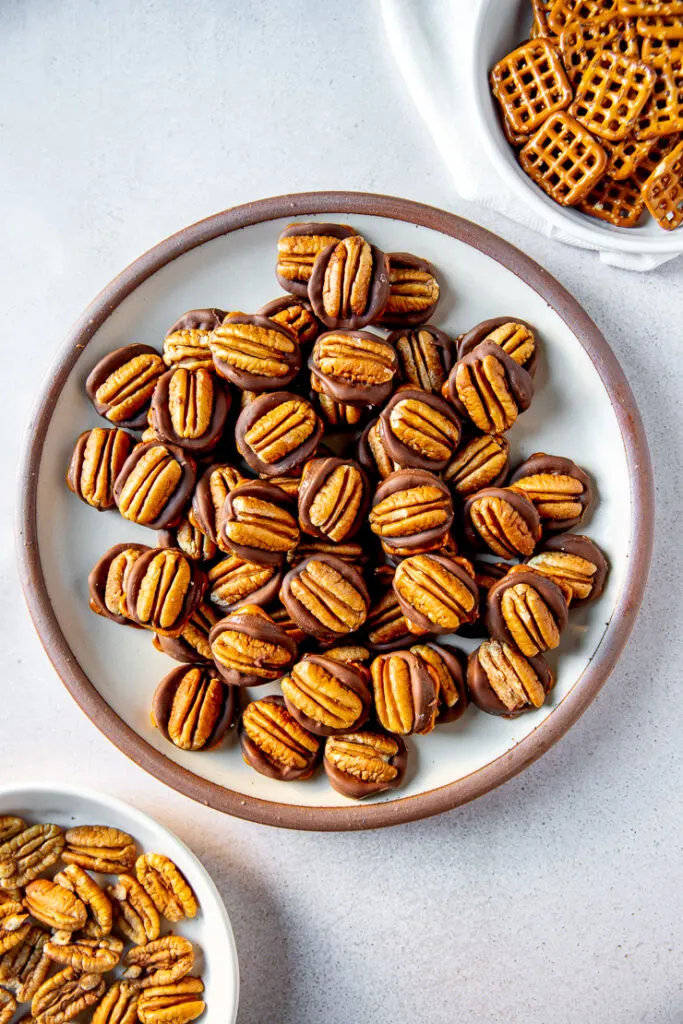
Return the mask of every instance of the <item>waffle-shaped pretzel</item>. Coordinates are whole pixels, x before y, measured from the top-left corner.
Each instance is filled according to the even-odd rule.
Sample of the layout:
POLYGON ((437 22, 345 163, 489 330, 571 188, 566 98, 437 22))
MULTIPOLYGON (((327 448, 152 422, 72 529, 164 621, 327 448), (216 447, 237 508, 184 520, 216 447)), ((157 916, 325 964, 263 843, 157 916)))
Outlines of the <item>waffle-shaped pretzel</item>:
POLYGON ((511 146, 517 149, 525 145, 529 138, 529 134, 523 134, 515 132, 505 115, 504 111, 500 110, 500 121, 502 129, 506 139, 511 146))
POLYGON ((559 36, 562 30, 570 21, 583 20, 589 20, 606 15, 616 16, 618 12, 618 0, 554 0, 547 15, 547 23, 551 31, 559 36))
POLYGON ((644 62, 656 67, 664 66, 668 60, 675 62, 683 59, 683 39, 659 39, 651 37, 642 38, 641 57, 644 62))
POLYGON ((582 76, 571 111, 578 121, 594 134, 609 141, 618 142, 629 134, 653 91, 655 80, 655 72, 642 62, 606 51, 600 51, 593 59, 582 76))
POLYGON ((642 196, 649 211, 662 227, 668 230, 674 230, 683 224, 683 140, 658 165, 642 187, 642 196))
POLYGON ((631 176, 636 169, 645 160, 655 144, 655 140, 637 140, 633 134, 617 143, 610 143, 605 140, 602 144, 608 154, 608 163, 606 175, 617 181, 624 181, 631 176))
POLYGON ((552 34, 547 22, 547 14, 555 0, 531 0, 531 4, 533 17, 530 38, 535 39, 541 37, 547 37, 552 34))
POLYGON ((536 39, 523 44, 496 64, 491 73, 491 87, 513 132, 517 134, 529 134, 541 125, 550 114, 568 106, 572 97, 572 91, 563 68, 559 54, 547 39, 536 39))
POLYGON ((651 38, 663 40, 683 40, 683 15, 673 15, 669 17, 637 17, 636 28, 639 35, 644 38, 651 38))
POLYGON ((619 13, 629 16, 641 16, 645 17, 658 16, 670 16, 683 14, 683 0, 619 0, 618 5, 619 13))
POLYGON ((551 115, 520 152, 520 162, 526 173, 554 200, 564 206, 574 206, 589 193, 605 172, 608 159, 605 151, 587 130, 564 110, 551 115))
POLYGON ((636 124, 636 136, 640 139, 649 139, 671 135, 683 130, 683 59, 675 63, 667 60, 662 64, 659 60, 655 72, 655 82, 651 99, 644 108, 636 124))
POLYGON ((591 216, 619 227, 631 228, 637 226, 645 205, 637 182, 633 179, 615 181, 605 176, 598 183, 585 199, 578 204, 578 209, 591 216))
POLYGON ((560 36, 560 45, 564 66, 570 81, 575 87, 591 61, 600 51, 605 50, 627 57, 639 58, 639 46, 633 19, 619 18, 606 16, 587 21, 570 21, 563 29, 560 36))
POLYGON ((639 183, 642 186, 665 157, 674 150, 683 137, 679 134, 669 136, 663 136, 657 139, 652 140, 653 143, 652 148, 645 159, 640 162, 633 172, 633 176, 639 183))

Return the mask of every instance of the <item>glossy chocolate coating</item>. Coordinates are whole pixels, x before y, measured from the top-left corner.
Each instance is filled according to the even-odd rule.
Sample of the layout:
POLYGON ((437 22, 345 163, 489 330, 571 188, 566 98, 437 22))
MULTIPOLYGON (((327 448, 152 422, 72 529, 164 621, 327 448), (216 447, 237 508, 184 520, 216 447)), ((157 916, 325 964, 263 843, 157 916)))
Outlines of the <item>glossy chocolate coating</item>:
POLYGON ((470 515, 470 511, 474 502, 483 497, 496 497, 509 503, 527 524, 532 535, 538 540, 541 534, 540 518, 532 502, 524 496, 506 488, 494 487, 489 487, 476 492, 468 497, 463 508, 463 530, 466 541, 474 548, 481 550, 489 550, 488 546, 472 523, 470 515))
POLYGON ((416 636, 409 630, 407 621, 401 609, 392 585, 393 573, 389 566, 383 566, 390 571, 386 574, 374 574, 370 587, 371 603, 369 614, 363 629, 364 641, 373 653, 379 654, 409 647, 416 642, 416 636))
POLYGON ((206 596, 197 607, 180 635, 173 637, 156 634, 153 639, 153 645, 159 652, 167 655, 176 661, 185 664, 204 664, 211 659, 209 644, 209 634, 212 626, 216 624, 223 615, 217 607, 207 600, 206 596), (201 642, 202 650, 197 646, 201 642))
MULTIPOLYGON (((398 591, 394 581, 392 585, 400 607, 406 617, 421 630, 436 634, 444 634, 453 632, 452 628, 438 626, 403 598, 398 591)), ((478 589, 474 580, 460 564, 445 556, 430 552, 425 557, 439 563, 450 573, 457 577, 470 591, 477 600, 478 598, 478 589)), ((478 610, 475 604, 475 614, 478 610)))
MULTIPOLYGON (((436 309, 439 299, 438 295, 434 301, 423 309, 409 312, 390 311, 386 309, 376 317, 376 323, 386 327, 409 327, 423 324, 428 321, 436 309)), ((436 275, 432 264, 425 259, 406 252, 395 252, 386 254, 389 262, 390 284, 389 295, 391 295, 391 269, 400 269, 417 270, 429 274, 436 280, 436 275)))
MULTIPOLYGON (((478 658, 479 648, 469 655, 467 666, 467 685, 471 701, 481 710, 487 713, 507 718, 515 718, 522 714, 535 709, 530 703, 515 713, 511 713, 492 688, 487 675, 478 658)), ((533 667, 547 695, 553 684, 553 679, 549 666, 541 654, 524 659, 533 667)))
POLYGON ((331 257, 339 242, 335 242, 323 249, 316 257, 307 290, 308 298, 316 317, 331 330, 358 330, 372 322, 384 308, 389 294, 389 264, 387 255, 374 245, 370 246, 372 257, 372 271, 367 300, 364 311, 360 314, 352 314, 346 318, 329 316, 324 308, 323 293, 326 271, 331 257))
MULTIPOLYGON (((263 775, 279 781, 291 781, 310 777, 316 769, 322 755, 322 744, 320 741, 315 755, 309 755, 307 762, 300 770, 290 766, 282 766, 274 764, 250 738, 245 731, 242 718, 238 725, 238 731, 243 757, 246 763, 263 775)), ((280 696, 271 695, 260 699, 257 703, 271 703, 279 705, 289 714, 285 706, 284 699, 280 696)))
POLYGON ((548 455, 544 453, 536 453, 515 469, 508 482, 509 487, 524 478, 541 474, 569 476, 579 481, 583 488, 582 494, 567 496, 567 500, 576 501, 580 503, 582 507, 581 515, 564 519, 552 519, 542 515, 542 524, 545 532, 564 532, 579 524, 584 517, 586 511, 593 501, 593 490, 590 478, 586 472, 573 461, 564 457, 548 455))
POLYGON ((394 384, 394 378, 386 382, 375 384, 360 382, 354 383, 321 371, 317 364, 318 344, 330 334, 347 336, 368 340, 373 343, 382 345, 385 349, 388 360, 393 364, 394 376, 398 365, 396 352, 383 338, 371 332, 345 329, 331 331, 319 336, 309 357, 307 365, 325 393, 335 401, 352 405, 373 406, 382 404, 391 394, 394 384))
POLYGON ((319 721, 309 716, 295 706, 288 697, 284 696, 285 705, 292 716, 305 728, 316 735, 322 736, 339 735, 355 731, 363 726, 369 718, 372 702, 372 696, 366 681, 366 673, 353 665, 323 655, 310 653, 305 655, 304 660, 319 666, 325 671, 337 679, 340 684, 347 689, 353 691, 361 700, 363 707, 361 713, 352 727, 341 728, 337 729, 324 725, 319 721))
POLYGON ((566 553, 587 560, 596 566, 591 592, 587 598, 581 599, 573 597, 571 603, 572 609, 589 603, 599 598, 603 592, 609 567, 607 560, 595 543, 588 536, 570 533, 566 533, 546 538, 534 554, 538 555, 545 551, 566 553))
POLYGON ((447 501, 450 507, 448 518, 440 525, 417 533, 394 537, 382 536, 384 547, 406 549, 410 547, 416 551, 423 550, 427 546, 444 538, 452 526, 454 516, 450 491, 446 484, 438 477, 426 470, 416 469, 402 469, 394 472, 379 485, 375 493, 372 503, 373 508, 395 493, 425 486, 436 487, 447 501))
MULTIPOLYGON (((297 656, 297 644, 287 632, 265 615, 257 614, 247 605, 223 618, 212 627, 209 637, 211 646, 223 632, 230 631, 239 633, 260 643, 266 643, 283 648, 290 656, 290 661, 282 666, 282 675, 286 674, 294 663, 297 656)), ((221 664, 214 658, 217 670, 228 684, 241 687, 265 685, 271 680, 250 672, 239 672, 221 664)), ((254 666, 258 668, 261 663, 258 647, 254 647, 254 666)))
POLYGON ((518 317, 510 316, 502 316, 482 321, 461 336, 457 342, 457 360, 461 359, 484 341, 491 332, 504 325, 510 323, 519 324, 528 329, 534 338, 534 349, 531 358, 523 365, 525 370, 533 377, 537 368, 539 345, 535 330, 530 324, 518 317))
MULTIPOLYGON (((169 394, 169 388, 173 377, 179 368, 174 366, 158 380, 152 399, 150 414, 150 425, 160 439, 167 443, 177 445, 193 453, 205 452, 213 448, 221 438, 231 403, 231 395, 226 385, 216 376, 212 374, 213 396, 213 406, 209 426, 205 434, 198 438, 182 437, 177 434, 172 421, 169 394)), ((187 373, 197 373, 193 370, 186 370, 187 373)))
POLYGON ((353 586, 362 596, 368 609, 370 605, 369 595, 362 576, 355 568, 335 556, 314 554, 306 558, 287 573, 284 578, 280 594, 280 599, 292 619, 305 633, 322 641, 331 643, 348 634, 348 631, 334 632, 314 617, 294 595, 291 588, 292 583, 305 569, 310 562, 315 561, 325 563, 337 571, 341 577, 353 586))
POLYGON ((357 442, 356 456, 359 463, 372 479, 380 478, 385 480, 390 473, 394 471, 394 464, 386 452, 383 441, 381 441, 382 457, 384 465, 380 465, 377 460, 370 444, 370 431, 380 422, 378 417, 369 422, 360 435, 357 442))
POLYGON ((232 383, 241 390, 260 393, 285 387, 293 381, 301 368, 301 351, 294 331, 280 323, 261 315, 234 314, 226 318, 222 323, 229 324, 251 324, 265 331, 274 331, 282 334, 296 343, 291 354, 279 353, 277 357, 288 364, 288 372, 276 378, 260 374, 251 373, 247 370, 233 366, 221 359, 214 353, 214 363, 217 373, 232 383))
POLYGON ((136 628, 142 628, 127 616, 113 614, 107 607, 105 601, 105 593, 110 567, 115 558, 124 551, 133 550, 142 553, 152 550, 146 545, 134 543, 120 543, 110 548, 100 559, 93 568, 88 577, 89 601, 91 609, 97 614, 119 624, 130 626, 136 628))
POLYGON ((387 340, 397 351, 399 363, 399 374, 402 381, 415 387, 420 387, 426 391, 440 394, 440 389, 433 388, 430 383, 428 369, 423 360, 416 358, 413 369, 407 363, 400 343, 404 338, 410 343, 411 351, 419 353, 420 336, 429 335, 428 343, 439 363, 443 374, 443 382, 447 379, 454 360, 454 344, 450 337, 443 331, 430 324, 425 323, 421 326, 413 328, 408 327, 394 331, 387 340))
POLYGON ((216 546, 211 539, 195 526, 185 517, 179 523, 171 528, 164 529, 157 532, 157 542, 159 547, 170 548, 178 548, 190 558, 198 562, 210 561, 216 554, 216 546))
POLYGON ((488 635, 485 624, 486 605, 489 589, 496 581, 503 578, 511 567, 511 563, 501 561, 491 562, 479 557, 473 559, 472 564, 475 571, 475 579, 479 593, 479 618, 473 623, 468 623, 459 630, 460 635, 470 638, 484 638, 488 635))
POLYGON ((260 459, 245 439, 245 436, 257 421, 285 402, 294 401, 306 403, 313 408, 308 399, 294 393, 285 391, 276 391, 260 395, 248 403, 242 410, 238 418, 235 431, 236 443, 238 450, 252 470, 264 476, 277 476, 286 475, 297 469, 315 452, 323 433, 323 425, 316 413, 316 423, 313 431, 303 443, 276 462, 267 463, 260 459))
MULTIPOLYGON (((84 496, 82 473, 87 445, 93 430, 87 430, 79 435, 71 459, 66 479, 67 485, 72 492, 88 505, 98 511, 104 511, 115 507, 114 488, 117 466, 112 465, 111 453, 104 452, 109 456, 105 493, 97 505, 84 496), (110 475, 113 469, 114 475, 110 475)), ((95 429, 107 431, 108 439, 105 443, 105 449, 110 441, 118 449, 117 456, 125 461, 136 442, 132 435, 117 427, 95 429)))
POLYGON ((173 334, 180 331, 200 330, 210 332, 222 323, 227 313, 227 312, 215 307, 210 308, 194 309, 186 312, 171 326, 166 335, 168 337, 173 334))
POLYGON ((227 463, 213 463, 206 468, 197 482, 192 499, 192 511, 198 527, 216 546, 219 540, 217 520, 221 509, 215 509, 211 494, 211 476, 214 471, 224 466, 229 470, 234 470, 238 483, 246 480, 239 471, 227 463))
MULTIPOLYGON (((169 733, 168 727, 174 700, 178 689, 188 671, 192 671, 189 665, 181 665, 170 672, 157 686, 152 699, 152 714, 154 721, 162 736, 170 742, 174 742, 169 733)), ((236 708, 235 690, 223 682, 214 666, 205 664, 201 669, 207 676, 220 682, 222 693, 221 709, 213 728, 205 743, 201 747, 193 748, 199 750, 206 750, 216 746, 221 742, 234 719, 236 708)))
MULTIPOLYGON (((382 665, 389 661, 402 661, 407 668, 414 716, 411 728, 402 734, 418 734, 430 731, 433 727, 437 705, 437 688, 434 680, 425 663, 410 650, 397 650, 379 656, 372 662, 371 671, 378 663, 382 665)), ((373 673, 373 688, 375 708, 375 714, 380 723, 392 736, 397 734, 390 730, 390 723, 381 720, 378 704, 378 695, 373 673)))
POLYGON ((519 567, 491 586, 487 598, 486 625, 492 638, 497 639, 513 647, 518 646, 502 614, 501 601, 506 590, 519 584, 527 584, 535 590, 548 607, 560 634, 568 623, 568 609, 566 599, 560 587, 550 579, 532 571, 519 567))
POLYGON ((458 720, 464 713, 467 708, 469 701, 466 684, 466 671, 467 659, 465 654, 458 649, 446 645, 428 641, 425 645, 435 652, 443 661, 445 666, 451 677, 458 695, 457 701, 450 707, 446 705, 441 694, 439 694, 439 711, 436 724, 444 724, 458 720))
POLYGON ((493 356, 497 359, 504 369, 510 391, 520 412, 525 411, 530 406, 534 393, 534 385, 532 376, 522 367, 518 364, 497 344, 490 342, 482 342, 460 359, 453 367, 449 375, 445 388, 448 399, 456 409, 464 418, 469 419, 467 411, 458 396, 456 385, 456 379, 458 368, 461 364, 472 365, 482 360, 487 356, 493 356))
POLYGON ((124 464, 115 482, 114 495, 118 507, 119 506, 121 494, 127 480, 139 461, 148 450, 158 447, 164 448, 175 460, 181 468, 181 477, 167 501, 156 518, 149 523, 139 524, 154 530, 164 529, 175 524, 185 510, 194 489, 196 478, 196 462, 190 455, 186 454, 182 448, 159 441, 151 441, 137 446, 131 453, 124 464))
POLYGON ((334 457, 314 458, 305 468, 298 494, 298 507, 300 526, 307 534, 327 540, 327 534, 311 522, 310 515, 312 504, 319 491, 338 468, 352 465, 359 473, 362 492, 361 500, 352 522, 339 542, 344 542, 354 537, 365 523, 370 501, 370 485, 365 470, 355 461, 334 457))
MULTIPOLYGON (((159 352, 151 346, 140 344, 132 344, 118 349, 104 356, 91 371, 86 380, 86 392, 97 413, 106 418, 108 406, 98 401, 95 396, 99 388, 110 375, 127 362, 142 354, 152 354, 157 356, 161 359, 159 352)), ((129 419, 117 421, 114 426, 135 430, 142 430, 147 425, 147 414, 151 400, 151 394, 134 416, 129 419)))
POLYGON ((258 310, 256 314, 284 323, 295 331, 300 345, 311 344, 324 329, 323 325, 318 321, 306 299, 290 294, 279 297, 267 303, 258 310), (284 314, 289 311, 292 318, 291 322, 287 317, 283 319, 277 319, 279 314, 284 314), (299 327, 295 326, 295 321, 299 323, 299 327))
MULTIPOLYGON (((355 235, 357 231, 346 225, 323 222, 305 222, 288 225, 280 234, 279 239, 302 235, 328 237, 339 239, 355 235)), ((285 277, 279 273, 276 264, 276 275, 278 282, 283 289, 298 297, 307 298, 308 294, 308 280, 290 279, 285 277)))
POLYGON ((462 425, 459 417, 444 399, 437 395, 426 392, 420 389, 401 388, 392 396, 383 409, 380 416, 382 443, 389 457, 399 465, 437 472, 445 468, 450 460, 461 437, 462 425), (453 450, 444 459, 431 459, 418 453, 412 448, 400 441, 392 429, 390 418, 393 410, 398 404, 407 400, 414 400, 419 402, 448 419, 455 429, 457 437, 453 450))
POLYGON ((145 628, 160 633, 159 624, 153 621, 143 622, 138 618, 136 606, 144 576, 152 560, 161 552, 176 551, 188 565, 190 572, 190 580, 185 592, 183 603, 172 626, 162 631, 167 635, 179 635, 193 613, 203 598, 207 583, 205 574, 198 565, 178 549, 153 548, 143 552, 131 569, 126 595, 127 610, 132 620, 145 628))
POLYGON ((228 494, 219 516, 218 525, 218 541, 222 549, 234 551, 239 556, 249 561, 265 564, 277 564, 282 562, 286 552, 272 551, 237 543, 229 539, 225 531, 226 524, 232 521, 236 521, 238 517, 234 509, 234 498, 242 496, 251 497, 270 503, 295 515, 295 502, 289 494, 277 485, 261 480, 247 480, 235 488, 228 494))
MULTIPOLYGON (((341 771, 325 757, 323 761, 324 770, 333 789, 345 796, 354 799, 361 799, 399 787, 404 779, 408 762, 408 751, 401 737, 392 734, 391 739, 395 741, 398 749, 396 754, 391 757, 390 762, 397 771, 396 777, 390 782, 375 782, 361 779, 341 771)), ((389 735, 379 730, 373 729, 371 734, 389 735)))

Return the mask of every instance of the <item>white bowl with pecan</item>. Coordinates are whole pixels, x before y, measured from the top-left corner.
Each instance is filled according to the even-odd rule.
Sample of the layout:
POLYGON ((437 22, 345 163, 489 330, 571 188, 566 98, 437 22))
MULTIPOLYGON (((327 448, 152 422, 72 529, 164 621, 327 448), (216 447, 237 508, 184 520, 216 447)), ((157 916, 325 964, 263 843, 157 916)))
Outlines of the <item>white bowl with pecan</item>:
POLYGON ((137 1000, 138 1013, 151 1024, 159 1019, 158 999, 184 1004, 182 1020, 207 1020, 212 1008, 228 1024, 236 1020, 239 990, 237 953, 230 922, 219 893, 205 868, 187 846, 160 823, 124 802, 106 794, 64 784, 27 783, 0 787, 0 980, 0 993, 7 1001, 6 1008, 0 1001, 0 1020, 16 999, 20 1010, 27 1012, 35 995, 47 1015, 62 1009, 68 1016, 80 1000, 101 1024, 121 1019, 126 999, 137 1000), (121 883, 137 888, 133 876, 142 877, 132 860, 145 854, 161 854, 179 870, 171 877, 172 900, 177 907, 145 916, 145 907, 121 883), (8 894, 16 905, 21 898, 32 917, 23 923, 19 907, 8 927, 27 928, 38 937, 40 948, 25 965, 20 946, 12 947, 12 934, 4 935, 2 908, 8 906, 8 894), (169 962, 179 978, 161 994, 145 960, 145 938, 158 935, 149 945, 149 960, 160 966, 161 944, 174 942, 179 948, 169 948, 169 962), (104 834, 85 831, 89 826, 107 826, 107 836, 132 837, 135 846, 92 847, 89 837, 100 843, 104 834), (82 922, 69 919, 84 906, 88 916, 84 928, 69 936, 69 929, 82 922), (21 846, 22 834, 30 854, 22 859, 20 849, 7 854, 9 843, 21 846), (128 942, 142 920, 142 946, 128 942), (131 992, 115 983, 139 974, 141 985, 129 981, 131 992), (119 964, 95 963, 95 957, 121 959, 119 964), (181 956, 193 966, 185 976, 186 964, 174 967, 181 956), (53 946, 54 960, 51 968, 44 950, 53 946), (146 992, 147 1008, 140 1010, 140 992, 146 992), (102 909, 97 899, 108 892, 102 909), (13 864, 24 872, 12 875, 13 864), (37 825, 51 825, 40 834, 37 825))

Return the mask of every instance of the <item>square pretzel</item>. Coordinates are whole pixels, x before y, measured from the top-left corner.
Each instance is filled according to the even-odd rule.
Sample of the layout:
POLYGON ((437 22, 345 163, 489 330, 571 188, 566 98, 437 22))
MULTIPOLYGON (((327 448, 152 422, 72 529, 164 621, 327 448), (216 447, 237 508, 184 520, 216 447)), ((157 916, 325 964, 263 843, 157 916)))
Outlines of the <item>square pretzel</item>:
POLYGON ((565 25, 572 21, 580 20, 584 21, 607 15, 617 16, 618 12, 618 0, 554 0, 547 15, 548 26, 552 32, 559 36, 565 25))
POLYGON ((658 59, 655 71, 655 82, 652 95, 637 121, 636 132, 637 138, 644 140, 670 135, 683 131, 683 58, 676 61, 658 59))
POLYGON ((548 26, 547 19, 547 15, 554 0, 530 0, 531 4, 533 17, 530 38, 535 39, 541 37, 547 37, 552 34, 548 26))
POLYGON ((634 169, 632 176, 640 183, 641 187, 665 157, 675 149, 683 136, 678 134, 670 136, 665 136, 652 140, 652 148, 646 157, 634 169))
POLYGON ((616 181, 624 181, 629 178, 648 156, 655 144, 655 139, 639 140, 632 134, 617 143, 601 142, 608 155, 608 162, 606 175, 616 181))
POLYGON ((655 16, 669 16, 683 14, 683 0, 619 0, 618 7, 620 13, 629 16, 642 16, 646 17, 655 16))
POLYGON ((644 62, 656 67, 664 66, 669 61, 676 62, 683 59, 683 39, 661 39, 648 37, 642 39, 642 46, 641 57, 644 62))
POLYGON ((630 228, 637 226, 645 206, 638 183, 632 179, 617 181, 605 176, 598 183, 585 199, 577 205, 580 210, 590 216, 607 222, 615 226, 630 228))
POLYGON ((525 172, 554 200, 564 206, 575 205, 588 195, 606 170, 607 158, 605 151, 587 130, 564 110, 551 115, 520 152, 520 162, 525 172))
POLYGON ((584 71, 599 52, 605 50, 627 57, 639 58, 640 54, 634 20, 607 15, 587 21, 571 21, 566 24, 560 35, 560 47, 565 70, 570 81, 574 86, 578 85, 584 71))
POLYGON ((683 15, 673 15, 668 17, 637 17, 636 28, 639 35, 644 38, 652 38, 662 40, 683 40, 683 15))
POLYGON ((673 230, 683 225, 683 141, 681 141, 660 163, 642 186, 642 196, 649 211, 662 227, 668 230, 673 230))
POLYGON ((655 81, 655 72, 642 62, 606 51, 599 51, 582 74, 571 113, 592 133, 613 142, 618 142, 629 134, 643 108, 653 92, 655 81))
POLYGON ((495 64, 490 77, 492 90, 512 131, 516 134, 530 134, 543 123, 550 114, 568 106, 573 95, 557 50, 545 39, 535 39, 524 44, 495 64))

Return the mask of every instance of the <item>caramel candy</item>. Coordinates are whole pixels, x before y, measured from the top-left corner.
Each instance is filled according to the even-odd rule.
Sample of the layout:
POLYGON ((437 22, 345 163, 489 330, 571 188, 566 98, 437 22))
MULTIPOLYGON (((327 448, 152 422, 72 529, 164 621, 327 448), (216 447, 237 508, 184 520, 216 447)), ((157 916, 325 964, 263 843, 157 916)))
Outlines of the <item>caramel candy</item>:
POLYGON ((190 558, 196 561, 209 561, 214 558, 217 548, 211 539, 202 531, 197 525, 191 508, 187 515, 182 517, 179 522, 170 528, 158 531, 157 536, 158 546, 179 548, 190 558))
POLYGON ((129 614, 127 604, 127 592, 132 568, 140 555, 151 550, 148 546, 140 544, 121 543, 110 548, 94 567, 88 578, 90 607, 95 613, 120 624, 138 627, 129 614))
POLYGON ((282 781, 291 781, 310 777, 316 769, 322 752, 321 740, 298 722, 285 706, 283 698, 279 696, 268 696, 246 706, 239 724, 239 737, 245 762, 261 774, 282 781))
POLYGON ((437 724, 452 722, 460 718, 468 706, 468 700, 466 686, 466 659, 463 653, 455 648, 430 642, 411 647, 410 651, 422 662, 432 678, 436 688, 438 705, 437 724))
POLYGON ((385 307, 375 322, 388 327, 410 327, 426 323, 434 312, 438 303, 440 289, 431 264, 426 260, 408 253, 389 253, 388 257, 389 265, 389 294, 385 307))
POLYGON ((237 448, 252 469, 256 472, 267 477, 284 475, 293 471, 314 453, 322 435, 323 427, 310 402, 304 397, 286 391, 278 391, 257 397, 243 409, 238 419, 235 432, 237 448))
POLYGON ((571 608, 577 607, 597 599, 603 592, 608 571, 607 560, 595 543, 586 536, 568 533, 548 538, 542 543, 537 552, 527 563, 536 573, 540 573, 557 583, 566 592, 571 591, 571 608))
POLYGON ((285 295, 268 303, 258 310, 257 314, 266 317, 284 325, 293 330, 300 345, 312 343, 324 328, 313 313, 308 302, 301 298, 291 295, 285 295))
POLYGON ((483 342, 489 342, 499 345, 507 355, 526 370, 531 376, 535 375, 538 360, 539 344, 533 327, 525 321, 514 317, 502 316, 481 321, 460 337, 457 344, 457 359, 461 359, 483 342))
POLYGON ((255 315, 235 314, 229 316, 212 332, 210 345, 216 372, 242 390, 258 393, 278 390, 288 385, 298 373, 301 366, 301 355, 299 346, 294 330, 265 316, 255 315))
POLYGON ((404 555, 440 549, 453 522, 453 505, 449 490, 445 483, 433 474, 423 470, 398 470, 385 479, 376 491, 369 520, 372 532, 379 536, 385 552, 404 555))
POLYGON ((194 562, 177 549, 150 549, 139 556, 132 567, 126 589, 126 606, 128 614, 135 623, 162 635, 179 636, 187 624, 192 613, 200 603, 206 587, 206 576, 194 562))
POLYGON ((413 467, 437 472, 445 467, 452 456, 460 440, 461 432, 460 419, 443 398, 418 389, 400 387, 388 402, 380 414, 381 441, 389 458, 404 467, 413 467))
POLYGON ((541 655, 528 659, 507 644, 496 640, 488 640, 469 656, 467 671, 467 684, 472 702, 481 710, 491 714, 512 718, 542 706, 554 682, 549 667, 541 655))
POLYGON ((229 492, 240 483, 245 482, 245 477, 232 465, 225 463, 216 463, 209 466, 198 480, 192 499, 192 512, 196 526, 219 548, 220 542, 218 527, 218 518, 229 492))
POLYGON ((433 730, 438 712, 437 687, 433 678, 423 661, 410 651, 398 651, 379 655, 372 661, 371 668, 375 710, 379 723, 389 732, 395 735, 425 734, 433 730))
POLYGON ((354 536, 364 523, 370 499, 368 479, 364 471, 356 462, 333 457, 313 459, 305 465, 298 496, 299 524, 304 532, 336 543, 343 543, 354 536))
POLYGON ((305 632, 325 642, 332 642, 360 628, 365 622, 369 607, 369 595, 361 575, 350 565, 331 555, 312 555, 288 572, 283 581, 281 599, 290 616, 305 632))
POLYGON ((235 711, 235 701, 234 690, 223 682, 215 668, 208 665, 175 667, 159 684, 154 694, 152 705, 152 712, 155 724, 163 736, 180 749, 192 751, 207 749, 220 743, 233 720, 235 711))
POLYGON ((192 613, 187 623, 179 636, 173 637, 161 635, 154 635, 153 644, 157 650, 180 662, 190 664, 204 664, 212 659, 209 642, 209 634, 211 629, 221 617, 221 613, 212 602, 205 598, 192 613))
POLYGON ((366 406, 380 404, 388 398, 392 390, 397 369, 397 358, 395 350, 388 342, 371 332, 356 330, 334 330, 318 337, 308 361, 313 389, 322 391, 337 402, 366 406))
POLYGON ((216 308, 189 310, 179 318, 169 330, 163 342, 163 359, 167 367, 184 367, 191 370, 202 368, 213 371, 214 367, 210 346, 211 332, 220 325, 227 314, 223 310, 216 308))
POLYGON ((149 346, 137 344, 115 350, 101 359, 90 373, 86 381, 86 392, 97 412, 118 426, 133 429, 141 429, 146 423, 147 413, 156 384, 167 368, 157 351, 149 346))
POLYGON ((389 262, 387 256, 375 246, 371 245, 359 235, 353 235, 334 242, 317 254, 308 284, 308 297, 315 314, 328 328, 356 330, 363 327, 376 318, 385 307, 389 294, 389 262))
POLYGON ((431 325, 425 324, 422 326, 394 331, 387 340, 396 349, 399 363, 399 376, 404 383, 434 394, 439 394, 453 365, 453 342, 446 333, 431 325))
POLYGON ((541 536, 540 518, 534 504, 522 494, 508 488, 488 487, 468 497, 463 510, 465 538, 473 547, 488 547, 493 553, 503 558, 510 558, 531 555, 541 536))
POLYGON ((506 437, 501 435, 479 435, 464 441, 457 450, 443 472, 443 477, 458 497, 466 497, 486 487, 499 487, 504 483, 508 473, 510 444, 506 437))
POLYGON ((292 513, 293 503, 285 491, 275 485, 260 480, 241 483, 228 494, 219 517, 218 531, 220 545, 249 561, 266 564, 279 564, 289 550, 295 547, 299 539, 299 527, 292 513))
POLYGON ((363 726, 369 717, 372 700, 366 681, 366 673, 352 662, 344 662, 328 652, 327 656, 308 654, 292 668, 290 672, 280 683, 288 711, 303 726, 315 735, 326 736, 352 732, 363 726))
POLYGON ((196 477, 196 462, 179 447, 152 441, 138 445, 126 460, 115 482, 114 495, 118 510, 124 518, 155 530, 162 529, 172 525, 180 518, 191 496, 196 477))
POLYGON ((568 604, 562 589, 558 584, 549 578, 523 566, 515 566, 499 581, 492 586, 488 592, 486 622, 491 637, 516 648, 528 658, 555 648, 559 645, 561 632, 566 627, 568 619, 568 604))
MULTIPOLYGON (((299 298, 307 299, 308 285, 316 256, 324 249, 340 240, 354 235, 355 231, 346 225, 318 222, 290 224, 281 234, 278 241, 278 255, 276 269, 276 277, 282 288, 299 298)), ((266 316, 271 315, 262 309, 261 313, 266 316)))
POLYGON ((245 603, 262 606, 266 605, 276 597, 279 591, 282 577, 280 566, 276 563, 265 564, 250 561, 232 552, 210 568, 207 573, 208 583, 207 595, 211 603, 224 614, 230 612, 245 603))
POLYGON ((478 615, 478 590, 473 577, 457 562, 440 554, 421 554, 408 557, 399 564, 394 575, 393 586, 402 611, 408 621, 411 631, 417 634, 454 632, 463 624, 474 621, 478 615))
POLYGON ((220 674, 228 684, 238 686, 255 686, 278 679, 290 669, 296 658, 297 646, 293 639, 258 606, 244 605, 218 622, 212 629, 209 637, 213 659, 220 674))
POLYGON ((214 447, 222 435, 230 405, 230 394, 225 385, 207 368, 190 369, 180 366, 171 369, 160 378, 154 391, 150 412, 150 424, 158 439, 196 453, 204 452, 214 447))
POLYGON ((539 453, 535 453, 514 471, 509 480, 509 487, 527 497, 534 505, 540 517, 543 528, 549 532, 564 532, 579 524, 592 503, 593 493, 589 475, 570 459, 539 453))
POLYGON ((405 745, 401 737, 374 730, 357 732, 328 738, 325 745, 323 766, 331 786, 341 794, 353 799, 360 799, 396 788, 403 782, 409 757, 405 745))
POLYGON ((115 507, 114 490, 114 483, 126 460, 135 442, 133 437, 122 429, 97 427, 84 432, 78 438, 71 460, 66 480, 69 489, 83 501, 97 510, 107 510, 115 507))
POLYGON ((508 355, 501 346, 485 340, 460 359, 453 368, 443 389, 443 396, 451 402, 459 413, 470 420, 478 430, 488 434, 500 434, 510 429, 520 413, 526 410, 531 403, 534 389, 532 376, 508 355))

